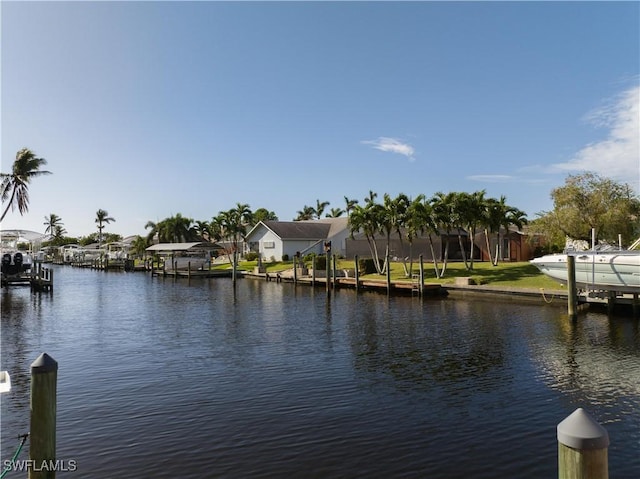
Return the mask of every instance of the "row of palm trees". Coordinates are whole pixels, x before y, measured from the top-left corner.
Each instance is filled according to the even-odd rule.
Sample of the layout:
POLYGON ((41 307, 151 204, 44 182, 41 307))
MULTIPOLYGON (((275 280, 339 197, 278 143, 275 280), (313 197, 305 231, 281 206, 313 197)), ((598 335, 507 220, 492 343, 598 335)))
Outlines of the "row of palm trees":
MULTIPOLYGON (((478 230, 484 230, 488 252, 490 248, 489 234, 497 234, 496 250, 493 262, 498 264, 500 243, 499 238, 501 228, 508 229, 512 224, 520 228, 527 222, 524 212, 507 204, 504 195, 500 199, 486 198, 486 192, 482 190, 472 193, 457 192, 437 193, 429 199, 422 194, 412 200, 403 193, 394 198, 385 193, 381 203, 376 202, 377 193, 370 191, 363 205, 345 196, 345 209, 332 208, 326 217, 338 217, 346 212, 349 217, 349 225, 352 236, 357 232, 362 232, 367 240, 376 266, 382 274, 388 267, 389 247, 392 235, 397 235, 401 243, 407 241, 410 247, 417 236, 427 234, 437 275, 441 276, 446 269, 449 241, 445 242, 444 263, 440 272, 434 255, 432 235, 456 233, 467 269, 473 269, 474 253, 474 239, 478 230), (381 267, 375 237, 382 234, 386 240, 385 262, 381 267), (468 261, 463 243, 463 230, 468 236, 470 253, 468 261)), ((148 222, 145 228, 150 230, 146 243, 157 234, 160 242, 176 242, 193 240, 226 241, 231 245, 230 249, 235 255, 250 226, 262 220, 278 220, 274 212, 261 208, 253 212, 247 204, 237 203, 235 207, 221 212, 209 222, 192 220, 177 214, 158 223, 148 222)), ((27 212, 29 203, 28 186, 32 178, 52 173, 41 169, 47 162, 26 147, 17 152, 11 173, 0 173, 1 178, 0 195, 7 205, 0 217, 0 223, 11 208, 17 208, 21 215, 27 212)), ((315 207, 305 206, 298 214, 297 220, 308 220, 321 218, 330 202, 317 200, 315 207)), ((45 220, 46 232, 60 237, 65 231, 60 217, 52 213, 45 220)), ((104 226, 116 220, 105 210, 98 209, 95 220, 98 230, 98 241, 102 242, 104 226)), ((404 264, 406 274, 410 274, 412 269, 404 264)))
MULTIPOLYGON (((61 217, 54 213, 52 213, 45 217, 44 225, 46 226, 44 233, 50 235, 55 239, 59 239, 63 238, 67 231, 64 227, 64 224, 61 217)), ((112 217, 109 214, 106 210, 100 209, 96 213, 95 224, 97 224, 98 234, 98 241, 100 245, 104 237, 103 231, 106 225, 116 220, 112 217)))
MULTIPOLYGON (((363 205, 356 204, 349 216, 349 226, 352 238, 356 233, 365 235, 377 272, 383 275, 389 266, 388 261, 392 236, 397 236, 403 250, 405 241, 411 250, 415 239, 426 235, 433 260, 436 274, 439 278, 445 273, 449 252, 449 242, 445 240, 445 248, 442 268, 438 267, 437 257, 434 250, 433 236, 456 234, 466 268, 472 271, 474 262, 474 240, 477 233, 483 231, 488 251, 490 251, 490 235, 495 234, 497 239, 495 254, 492 259, 493 264, 497 265, 500 255, 500 239, 501 229, 508 230, 509 226, 514 225, 520 229, 527 221, 524 212, 507 204, 504 195, 499 199, 487 198, 485 190, 472 193, 458 192, 443 193, 439 192, 428 199, 424 194, 412 199, 401 193, 396 198, 384 193, 382 202, 376 202, 377 193, 370 191, 363 205), (383 263, 375 239, 381 235, 384 237, 386 246, 383 263), (464 231, 467 234, 470 254, 468 259, 463 242, 464 231)), ((402 260, 407 277, 411 274, 412 264, 407 267, 406 260, 402 260)))
MULTIPOLYGON (((306 205, 302 209, 297 212, 297 215, 294 221, 302 221, 318 219, 322 218, 325 213, 326 208, 331 204, 327 201, 321 201, 318 199, 315 207, 306 205)), ((329 212, 324 216, 327 218, 336 218, 341 216, 346 213, 348 217, 353 208, 358 204, 358 199, 351 199, 344 195, 345 205, 345 209, 337 207, 331 208, 329 212)))
POLYGON ((235 207, 219 213, 209 221, 195 221, 178 213, 159 222, 148 221, 144 229, 150 229, 146 239, 150 243, 155 237, 160 242, 217 241, 228 241, 236 249, 251 227, 261 221, 279 219, 275 213, 264 208, 260 208, 253 212, 248 204, 237 203, 235 207))

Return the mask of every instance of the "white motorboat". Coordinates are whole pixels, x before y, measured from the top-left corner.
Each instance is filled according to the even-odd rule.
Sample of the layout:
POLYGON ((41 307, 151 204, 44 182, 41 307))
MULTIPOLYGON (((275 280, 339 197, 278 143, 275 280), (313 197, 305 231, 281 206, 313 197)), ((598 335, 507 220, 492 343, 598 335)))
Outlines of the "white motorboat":
POLYGON ((17 251, 13 252, 3 251, 1 259, 1 270, 3 278, 11 278, 15 277, 28 276, 32 266, 32 259, 31 255, 25 252, 17 251))
POLYGON ((590 250, 586 251, 576 251, 563 254, 550 254, 529 261, 543 273, 565 285, 568 276, 567 265, 567 256, 575 256, 575 275, 578 288, 590 290, 599 290, 614 291, 624 293, 640 293, 640 250, 590 250))

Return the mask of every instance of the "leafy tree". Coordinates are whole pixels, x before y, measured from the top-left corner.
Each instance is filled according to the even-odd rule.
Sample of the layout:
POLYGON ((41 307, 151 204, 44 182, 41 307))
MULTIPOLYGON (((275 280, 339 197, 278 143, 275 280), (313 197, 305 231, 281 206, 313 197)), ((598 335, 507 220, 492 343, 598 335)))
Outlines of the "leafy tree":
POLYGON ((265 208, 259 208, 253 212, 253 216, 252 225, 254 225, 262 221, 277 221, 278 219, 277 215, 272 211, 270 211, 265 208))
POLYGON ((2 179, 0 195, 3 203, 7 202, 7 205, 0 218, 0 222, 4 219, 10 208, 13 209, 17 207, 21 215, 28 211, 29 197, 28 186, 32 178, 51 173, 52 172, 39 169, 47 163, 45 159, 36 157, 35 153, 25 147, 17 152, 15 160, 13 164, 11 173, 0 173, 2 179))
POLYGON ((553 210, 538 213, 539 218, 532 223, 532 230, 544 234, 551 243, 563 247, 566 237, 590 242, 592 229, 594 229, 596 241, 602 240, 616 244, 620 233, 624 244, 628 244, 640 235, 640 197, 634 193, 628 184, 619 183, 591 172, 577 175, 569 175, 565 181, 565 185, 554 189, 551 194, 554 204, 553 210))

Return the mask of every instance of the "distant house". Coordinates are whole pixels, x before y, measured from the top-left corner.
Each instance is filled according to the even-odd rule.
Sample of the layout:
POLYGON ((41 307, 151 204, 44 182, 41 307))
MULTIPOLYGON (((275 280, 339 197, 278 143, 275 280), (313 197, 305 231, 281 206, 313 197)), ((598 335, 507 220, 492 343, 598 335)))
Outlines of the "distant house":
POLYGON ((530 234, 526 225, 521 230, 514 226, 510 226, 507 230, 500 228, 499 242, 500 241, 499 249, 497 245, 498 237, 495 233, 491 233, 489 237, 489 243, 490 251, 487 252, 486 238, 484 232, 476 234, 474 242, 481 251, 481 259, 484 261, 490 261, 495 255, 497 249, 499 252, 499 260, 504 261, 527 261, 533 259, 536 254, 536 250, 541 244, 542 240, 540 235, 530 234))
MULTIPOLYGON (((510 227, 508 231, 502 231, 500 237, 500 261, 526 261, 534 257, 535 239, 531 242, 527 233, 526 228, 521 231, 514 227, 510 227)), ((396 232, 390 236, 390 255, 392 259, 409 258, 418 259, 421 254, 425 261, 432 261, 430 242, 424 234, 413 239, 412 244, 408 242, 404 234, 401 242, 396 232)), ((448 259, 454 261, 462 260, 463 256, 457 230, 448 232, 441 230, 438 235, 432 233, 433 252, 437 260, 443 261, 448 244, 448 259)), ((497 239, 495 232, 491 234, 489 240, 490 251, 488 251, 484 231, 476 233, 474 240, 474 260, 488 261, 495 255, 497 239)), ((356 233, 352 238, 348 238, 345 257, 350 259, 357 255, 362 258, 371 256, 369 244, 363 233, 356 233)), ((386 238, 378 232, 374 239, 379 254, 384 255, 386 248, 386 238)), ((461 229, 460 234, 466 258, 470 258, 470 246, 467 232, 461 229)))
POLYGON ((348 222, 348 217, 339 217, 305 221, 261 221, 249 232, 245 240, 249 250, 260 254, 261 258, 282 261, 283 255, 292 258, 298 253, 304 256, 311 253, 324 254, 324 243, 331 240, 332 254, 344 256, 346 252, 346 240, 349 235, 348 222))

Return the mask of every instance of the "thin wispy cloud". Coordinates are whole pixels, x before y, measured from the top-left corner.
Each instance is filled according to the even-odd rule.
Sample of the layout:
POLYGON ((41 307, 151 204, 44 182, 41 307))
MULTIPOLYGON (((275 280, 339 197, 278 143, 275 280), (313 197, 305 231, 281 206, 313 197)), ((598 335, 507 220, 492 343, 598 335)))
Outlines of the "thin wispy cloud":
POLYGON ((494 175, 475 175, 467 176, 466 179, 474 181, 493 183, 502 183, 514 180, 514 177, 510 175, 500 175, 496 174, 494 175))
POLYGON ((415 151, 412 146, 398 139, 389 137, 380 137, 375 140, 368 140, 362 141, 362 144, 369 145, 378 150, 403 155, 411 162, 415 161, 415 156, 414 158, 415 151))
POLYGON ((624 92, 608 104, 590 113, 586 119, 595 126, 609 129, 608 135, 604 140, 590 144, 581 149, 568 162, 553 164, 554 168, 565 171, 592 171, 607 177, 623 181, 640 190, 640 85, 624 92))

